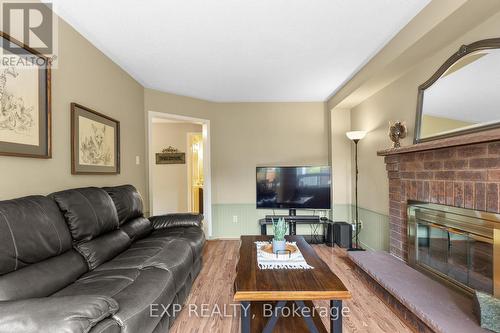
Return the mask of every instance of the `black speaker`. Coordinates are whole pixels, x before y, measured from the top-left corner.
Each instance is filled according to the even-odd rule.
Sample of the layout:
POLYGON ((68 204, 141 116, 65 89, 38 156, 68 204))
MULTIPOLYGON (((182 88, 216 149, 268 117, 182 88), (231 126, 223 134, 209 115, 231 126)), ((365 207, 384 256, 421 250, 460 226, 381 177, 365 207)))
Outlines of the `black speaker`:
POLYGON ((334 243, 343 248, 351 248, 352 246, 352 225, 346 222, 335 222, 333 225, 333 229, 334 243))
POLYGON ((335 243, 334 234, 334 224, 332 223, 328 223, 327 225, 325 239, 325 243, 327 246, 334 247, 335 243))

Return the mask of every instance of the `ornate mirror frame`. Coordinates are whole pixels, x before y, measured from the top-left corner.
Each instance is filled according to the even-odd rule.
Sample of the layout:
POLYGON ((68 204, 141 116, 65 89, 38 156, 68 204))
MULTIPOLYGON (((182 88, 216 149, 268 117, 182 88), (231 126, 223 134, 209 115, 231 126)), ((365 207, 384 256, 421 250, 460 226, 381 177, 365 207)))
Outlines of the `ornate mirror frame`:
POLYGON ((424 83, 418 87, 418 93, 414 143, 418 143, 431 141, 445 138, 467 134, 486 130, 496 128, 500 128, 500 122, 495 123, 462 130, 458 130, 454 132, 425 138, 420 138, 421 130, 423 109, 424 95, 425 90, 432 86, 435 82, 439 80, 444 73, 453 65, 462 58, 471 53, 482 50, 495 49, 500 49, 500 38, 494 38, 490 39, 485 39, 466 45, 462 45, 457 52, 447 59, 443 65, 424 83))

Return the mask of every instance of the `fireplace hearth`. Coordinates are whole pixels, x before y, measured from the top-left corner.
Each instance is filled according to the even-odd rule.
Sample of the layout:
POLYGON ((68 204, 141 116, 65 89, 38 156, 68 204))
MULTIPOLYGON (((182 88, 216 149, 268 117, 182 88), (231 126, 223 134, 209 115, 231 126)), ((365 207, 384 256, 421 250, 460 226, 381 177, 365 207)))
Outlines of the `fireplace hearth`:
POLYGON ((471 293, 476 289, 494 295, 494 284, 495 278, 500 278, 494 276, 494 266, 500 258, 496 258, 494 254, 494 230, 500 223, 500 215, 436 204, 413 201, 408 201, 408 261, 409 265, 425 273, 432 275, 465 291, 471 293))

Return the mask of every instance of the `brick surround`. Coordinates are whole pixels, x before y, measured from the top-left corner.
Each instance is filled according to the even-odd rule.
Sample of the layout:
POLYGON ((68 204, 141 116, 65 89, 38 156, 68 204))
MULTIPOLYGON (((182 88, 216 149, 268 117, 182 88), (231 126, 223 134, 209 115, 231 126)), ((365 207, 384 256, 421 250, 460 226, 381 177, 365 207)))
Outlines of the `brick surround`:
POLYGON ((385 156, 385 161, 389 179, 390 245, 390 253, 407 261, 407 200, 416 200, 484 211, 500 213, 500 140, 495 142, 483 143, 421 151, 392 154, 385 156))

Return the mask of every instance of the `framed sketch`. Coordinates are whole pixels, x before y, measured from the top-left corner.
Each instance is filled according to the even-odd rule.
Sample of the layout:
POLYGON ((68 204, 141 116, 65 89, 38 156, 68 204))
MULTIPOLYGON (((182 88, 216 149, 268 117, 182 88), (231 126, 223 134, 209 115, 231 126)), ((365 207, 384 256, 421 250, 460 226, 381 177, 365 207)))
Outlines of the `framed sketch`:
POLYGON ((0 31, 2 66, 0 66, 0 155, 39 158, 51 158, 51 111, 50 62, 48 58, 31 49, 27 46, 4 33, 0 31), (13 44, 17 47, 7 47, 13 44))
POLYGON ((72 174, 120 174, 120 122, 76 103, 71 103, 71 136, 72 174))

